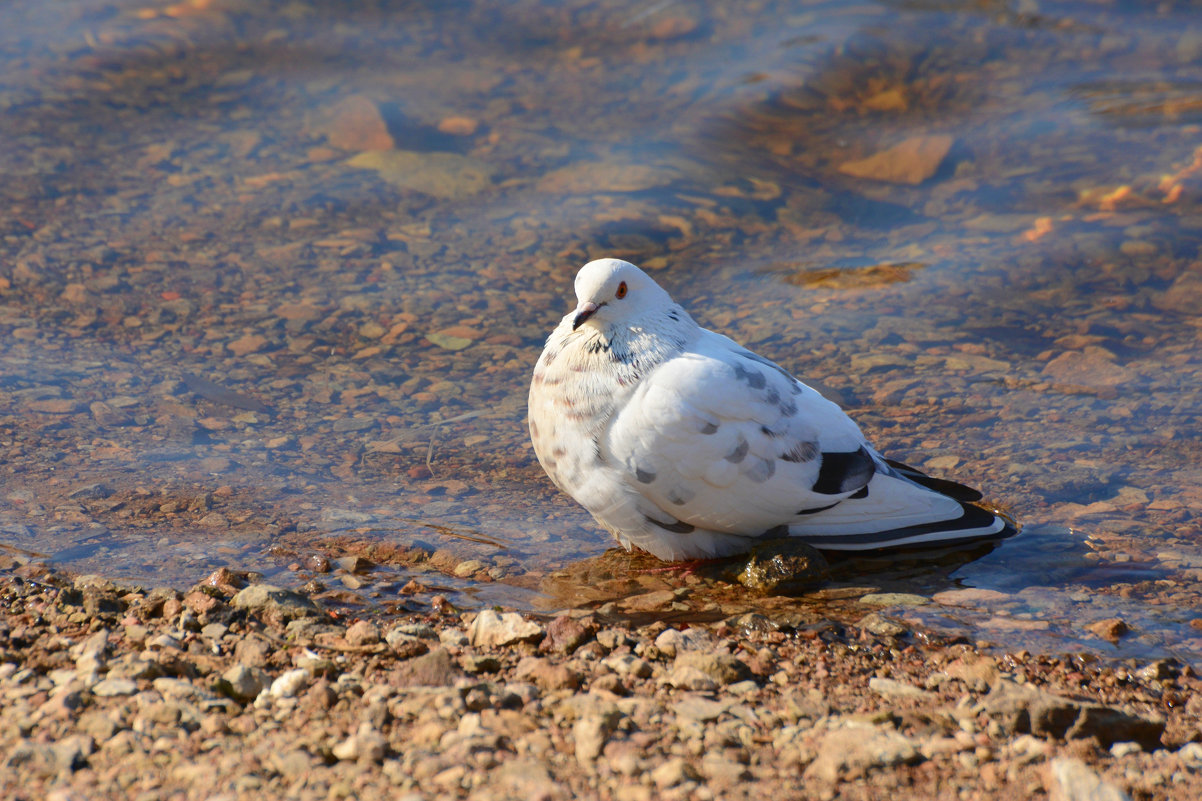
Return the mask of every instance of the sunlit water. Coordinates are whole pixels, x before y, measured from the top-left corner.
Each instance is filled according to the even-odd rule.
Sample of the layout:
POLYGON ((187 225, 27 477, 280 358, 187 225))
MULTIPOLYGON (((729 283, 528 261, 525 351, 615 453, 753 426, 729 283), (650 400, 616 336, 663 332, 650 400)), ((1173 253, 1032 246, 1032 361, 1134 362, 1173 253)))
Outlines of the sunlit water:
MULTIPOLYGON (((542 611, 607 600, 589 585, 598 570, 623 572, 606 535, 542 476, 527 442, 523 410, 528 375, 546 334, 571 304, 571 276, 590 257, 616 255, 646 266, 701 321, 777 360, 839 400, 889 456, 980 486, 1024 524, 1024 535, 971 562, 844 565, 834 584, 930 594, 965 588, 994 590, 894 614, 1002 646, 1198 659, 1202 554, 1201 426, 1202 14, 1185 3, 1002 2, 560 3, 83 2, 6 4, 0 18, 0 551, 151 584, 189 584, 221 564, 303 584, 311 553, 367 553, 382 566, 333 600, 386 604, 410 577, 468 604, 501 602, 542 611), (1095 638, 1085 626, 1117 616, 1134 630, 1116 646, 1095 638)), ((647 585, 616 580, 612 598, 647 585)))

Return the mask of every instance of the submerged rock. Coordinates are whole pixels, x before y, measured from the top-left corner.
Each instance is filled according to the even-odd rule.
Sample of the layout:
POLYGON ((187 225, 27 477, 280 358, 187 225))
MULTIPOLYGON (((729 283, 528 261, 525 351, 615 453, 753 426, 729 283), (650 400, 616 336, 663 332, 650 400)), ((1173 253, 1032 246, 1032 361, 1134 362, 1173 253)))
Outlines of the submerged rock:
POLYGON ((762 542, 752 549, 747 561, 738 572, 736 580, 750 589, 767 594, 785 594, 802 592, 825 580, 829 574, 829 565, 818 550, 798 539, 789 537, 762 542))

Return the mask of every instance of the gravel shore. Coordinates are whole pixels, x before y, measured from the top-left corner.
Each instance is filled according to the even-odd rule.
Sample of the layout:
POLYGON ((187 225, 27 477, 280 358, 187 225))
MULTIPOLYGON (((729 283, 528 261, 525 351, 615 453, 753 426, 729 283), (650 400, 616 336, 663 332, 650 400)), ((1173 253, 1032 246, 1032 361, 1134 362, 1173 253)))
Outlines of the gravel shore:
POLYGON ((428 598, 430 613, 385 621, 340 619, 303 595, 221 569, 188 591, 121 587, 98 577, 67 578, 38 565, 0 562, 0 796, 13 799, 253 799, 266 798, 520 799, 911 798, 1197 799, 1202 793, 1202 684, 1191 668, 1170 661, 1116 665, 1020 653, 998 657, 892 629, 870 614, 861 626, 827 620, 785 629, 756 614, 694 627, 605 625, 587 611, 537 618, 491 609, 462 614, 437 596, 428 598))
POLYGON ((1141 665, 1106 665, 1020 653, 1001 658, 889 628, 872 615, 861 626, 827 621, 785 629, 756 614, 690 627, 604 625, 587 611, 537 619, 499 610, 462 613, 433 596, 426 615, 380 621, 340 619, 305 596, 220 569, 189 591, 121 587, 95 576, 59 576, 39 565, 0 564, 0 796, 10 799, 405 799, 743 799, 878 799, 884 795, 909 799, 1196 799, 1202 795, 1202 684, 1190 667, 1163 660, 1141 665))

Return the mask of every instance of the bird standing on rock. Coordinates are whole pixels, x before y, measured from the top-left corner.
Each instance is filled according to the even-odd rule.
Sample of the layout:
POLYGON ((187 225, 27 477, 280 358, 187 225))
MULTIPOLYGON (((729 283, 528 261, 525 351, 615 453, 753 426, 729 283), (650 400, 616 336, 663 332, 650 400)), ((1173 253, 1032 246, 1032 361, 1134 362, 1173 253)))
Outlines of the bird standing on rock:
POLYGON ((530 434, 537 457, 552 481, 586 508, 627 549, 637 546, 664 560, 697 559, 745 552, 761 539, 795 536, 822 550, 857 550, 949 543, 1015 534, 1004 518, 972 504, 981 494, 953 482, 933 478, 878 455, 852 420, 840 408, 776 364, 701 326, 648 275, 629 262, 608 258, 586 263, 574 280, 578 306, 552 331, 534 370, 528 401, 530 434))

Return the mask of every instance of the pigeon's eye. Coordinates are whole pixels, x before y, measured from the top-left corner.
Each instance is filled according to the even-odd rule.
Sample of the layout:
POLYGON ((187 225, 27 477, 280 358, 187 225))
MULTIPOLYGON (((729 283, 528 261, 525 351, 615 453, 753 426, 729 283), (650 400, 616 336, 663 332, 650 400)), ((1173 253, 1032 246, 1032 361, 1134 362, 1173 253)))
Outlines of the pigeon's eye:
POLYGON ((627 284, 623 280, 619 285, 616 291, 616 296, 619 300, 625 297, 627 293, 627 284))

